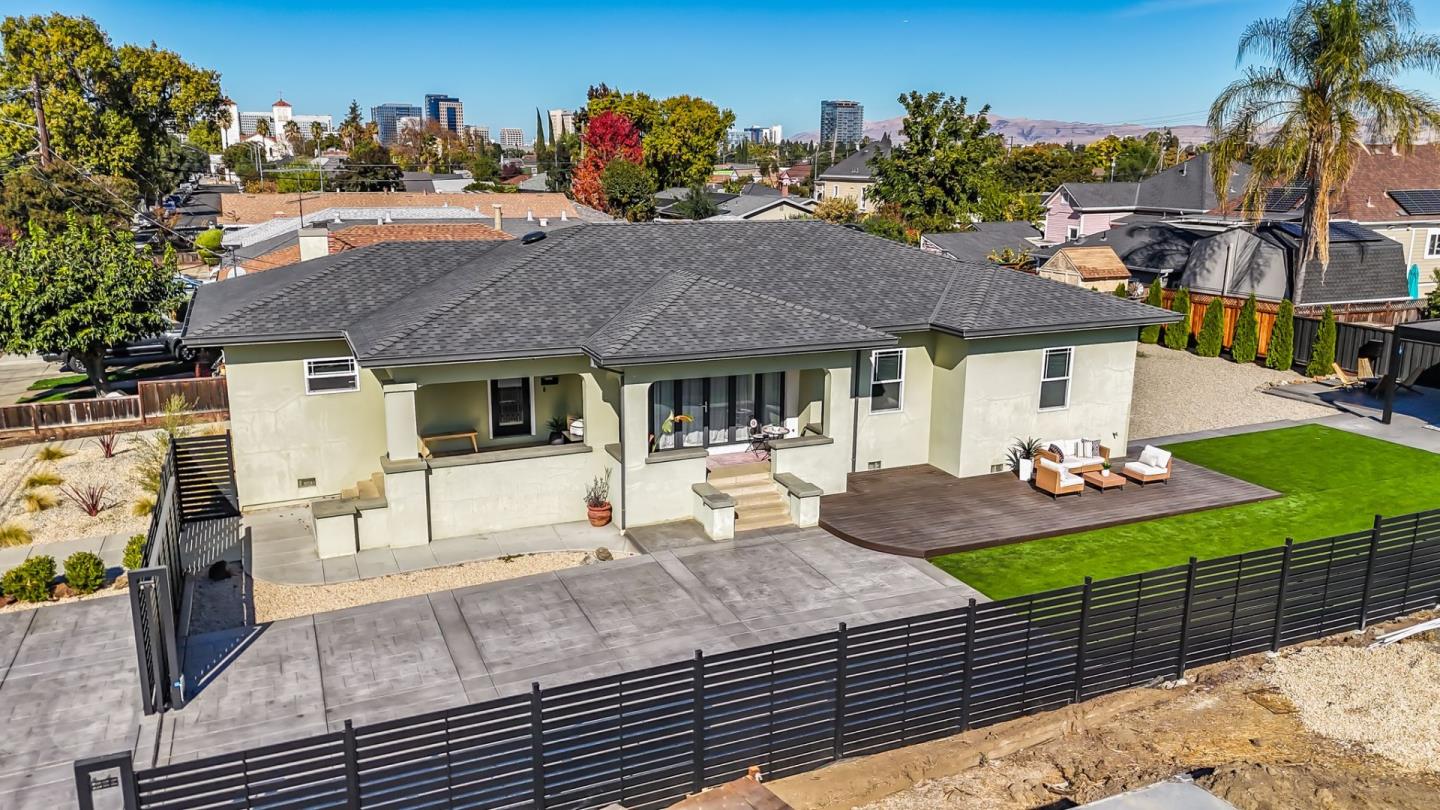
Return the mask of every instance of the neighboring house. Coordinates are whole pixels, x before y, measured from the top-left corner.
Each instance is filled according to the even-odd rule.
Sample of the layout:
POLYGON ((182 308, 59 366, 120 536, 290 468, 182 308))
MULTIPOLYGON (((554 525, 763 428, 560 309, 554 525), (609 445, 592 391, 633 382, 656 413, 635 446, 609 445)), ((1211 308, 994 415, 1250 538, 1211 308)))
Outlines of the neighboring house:
POLYGON ((467 173, 402 172, 402 180, 405 191, 411 193, 426 193, 430 194, 441 193, 462 193, 472 181, 471 176, 467 173))
POLYGON ((786 195, 752 195, 744 194, 721 205, 722 213, 713 219, 723 221, 768 221, 802 219, 813 219, 817 201, 807 198, 793 197, 786 195))
MULTIPOLYGON (((1043 244, 1055 244, 1107 230, 1115 220, 1134 214, 1174 216, 1203 213, 1216 208, 1220 201, 1212 182, 1211 155, 1207 152, 1138 182, 1065 183, 1044 200, 1046 211, 1043 244)), ((1227 195, 1232 198, 1239 195, 1249 174, 1249 166, 1239 163, 1231 174, 1227 195)))
POLYGON ((809 162, 779 169, 777 181, 784 186, 800 185, 806 183, 811 177, 813 167, 809 162))
POLYGON ((1274 302, 1289 297, 1298 309, 1344 305, 1351 312, 1384 311, 1409 301, 1403 246, 1397 242, 1361 226, 1343 221, 1330 224, 1330 262, 1327 268, 1315 260, 1304 264, 1304 281, 1299 299, 1295 299, 1293 279, 1300 264, 1300 227, 1298 223, 1264 221, 1257 224, 1238 224, 1194 242, 1184 270, 1178 278, 1172 277, 1169 286, 1185 286, 1195 292, 1243 299, 1253 292, 1259 300, 1274 302))
POLYGON ((308 192, 303 195, 274 193, 222 195, 218 224, 225 228, 263 223, 276 218, 297 217, 302 213, 325 208, 411 208, 450 207, 471 209, 485 216, 492 215, 492 205, 501 205, 504 218, 539 218, 556 219, 581 216, 580 208, 562 194, 556 193, 518 195, 503 193, 413 193, 381 192, 308 192))
POLYGON ((619 528, 688 520, 715 505, 705 489, 711 457, 749 451, 752 420, 782 430, 765 467, 797 499, 846 490, 850 472, 927 463, 959 477, 1001 470, 1014 436, 1098 437, 1121 454, 1126 446, 1138 328, 1176 319, 1167 312, 988 265, 953 261, 846 228, 819 222, 597 224, 557 231, 538 241, 394 243, 369 246, 201 288, 188 313, 186 345, 224 350, 239 497, 243 507, 312 502, 322 556, 585 518, 585 486, 606 476, 619 528), (567 444, 551 443, 552 420, 571 427, 567 444))
POLYGON ((1164 222, 1152 217, 1133 215, 1116 221, 1109 229, 1068 241, 1058 245, 1041 247, 1033 255, 1038 264, 1044 264, 1061 249, 1076 247, 1110 247, 1126 267, 1131 278, 1143 284, 1148 284, 1157 277, 1166 278, 1180 275, 1189 259, 1191 248, 1195 242, 1222 229, 1212 226, 1193 226, 1180 222, 1164 222))
POLYGON ((971 230, 928 234, 922 235, 920 245, 922 250, 955 259, 982 262, 989 261, 990 255, 1008 249, 1017 253, 1033 250, 1041 233, 1029 222, 978 222, 971 225, 971 230))
POLYGON ((818 176, 815 189, 817 199, 847 198, 855 201, 860 213, 868 213, 874 210, 875 206, 868 193, 874 182, 870 161, 877 155, 888 155, 892 148, 888 132, 880 141, 861 148, 858 152, 828 168, 818 176))
POLYGON ((1087 247, 1067 247, 1062 248, 1038 267, 1038 275, 1044 278, 1096 291, 1113 291, 1119 283, 1130 281, 1130 272, 1113 249, 1109 246, 1087 247))

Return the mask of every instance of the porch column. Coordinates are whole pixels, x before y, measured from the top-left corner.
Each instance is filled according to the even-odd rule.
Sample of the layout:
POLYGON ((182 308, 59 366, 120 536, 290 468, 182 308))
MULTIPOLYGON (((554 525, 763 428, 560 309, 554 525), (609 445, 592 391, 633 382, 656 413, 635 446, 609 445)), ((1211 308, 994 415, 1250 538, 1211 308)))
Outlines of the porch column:
POLYGON ((387 448, 387 455, 394 462, 419 458, 418 445, 418 426, 416 414, 415 395, 418 385, 414 383, 399 383, 383 385, 387 448))

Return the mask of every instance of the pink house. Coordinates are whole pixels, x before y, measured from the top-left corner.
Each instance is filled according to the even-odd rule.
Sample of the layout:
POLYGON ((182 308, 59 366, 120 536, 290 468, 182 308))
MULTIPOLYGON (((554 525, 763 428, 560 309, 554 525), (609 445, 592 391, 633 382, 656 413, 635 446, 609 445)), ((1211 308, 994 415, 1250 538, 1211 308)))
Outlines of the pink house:
MULTIPOLYGON (((1045 199, 1046 214, 1042 244, 1056 244, 1109 229, 1114 220, 1135 214, 1160 217, 1204 213, 1220 204, 1211 177, 1210 154, 1203 154, 1138 182, 1065 183, 1045 199)), ((1238 164, 1231 173, 1226 196, 1233 197, 1239 194, 1249 173, 1248 165, 1238 164)))

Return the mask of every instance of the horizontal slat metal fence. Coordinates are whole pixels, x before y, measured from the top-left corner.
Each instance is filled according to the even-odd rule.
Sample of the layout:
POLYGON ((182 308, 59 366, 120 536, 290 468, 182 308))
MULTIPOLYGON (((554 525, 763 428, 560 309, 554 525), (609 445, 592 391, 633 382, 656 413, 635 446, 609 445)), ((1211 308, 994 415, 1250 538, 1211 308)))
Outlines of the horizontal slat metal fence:
POLYGON ((553 688, 434 713, 138 772, 128 808, 267 807, 434 808, 597 808, 616 802, 632 808, 660 807, 758 766, 771 778, 803 772, 842 757, 869 754, 1045 711, 1109 692, 1181 676, 1187 668, 1345 631, 1435 605, 1440 601, 1440 510, 1382 520, 1377 516, 1372 530, 1241 554, 1015 598, 779 642, 553 688))

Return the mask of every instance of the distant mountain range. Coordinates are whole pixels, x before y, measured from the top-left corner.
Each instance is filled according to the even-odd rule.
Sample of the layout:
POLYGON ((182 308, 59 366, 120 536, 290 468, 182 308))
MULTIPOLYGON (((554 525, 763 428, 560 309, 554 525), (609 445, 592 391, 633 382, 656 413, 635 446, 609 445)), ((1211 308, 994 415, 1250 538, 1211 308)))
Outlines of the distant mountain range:
MULTIPOLYGON (((989 114, 993 132, 1001 134, 1007 142, 1016 145, 1026 145, 1040 143, 1067 143, 1086 144, 1100 140, 1112 134, 1118 137, 1141 136, 1148 132, 1165 129, 1164 126, 1147 126, 1131 124, 1103 124, 1011 117, 989 114)), ((894 139, 900 134, 903 116, 883 120, 865 122, 864 131, 867 136, 877 140, 888 131, 894 139)), ((1171 131, 1185 145, 1210 141, 1209 127, 1191 125, 1169 127, 1171 131)), ((794 135, 793 140, 813 142, 818 140, 819 132, 810 131, 794 135)))

